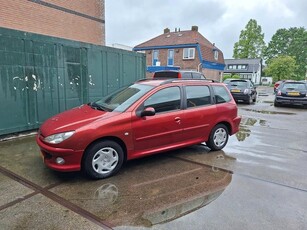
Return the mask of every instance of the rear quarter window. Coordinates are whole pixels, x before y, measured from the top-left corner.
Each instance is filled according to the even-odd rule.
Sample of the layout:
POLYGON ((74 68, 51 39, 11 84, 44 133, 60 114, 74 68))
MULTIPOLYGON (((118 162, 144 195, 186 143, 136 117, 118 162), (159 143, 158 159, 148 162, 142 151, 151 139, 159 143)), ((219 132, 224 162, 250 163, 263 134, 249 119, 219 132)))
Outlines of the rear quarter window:
POLYGON ((231 101, 231 97, 227 89, 223 86, 213 85, 215 86, 212 86, 214 91, 215 101, 216 99, 216 104, 226 103, 227 102, 231 101))

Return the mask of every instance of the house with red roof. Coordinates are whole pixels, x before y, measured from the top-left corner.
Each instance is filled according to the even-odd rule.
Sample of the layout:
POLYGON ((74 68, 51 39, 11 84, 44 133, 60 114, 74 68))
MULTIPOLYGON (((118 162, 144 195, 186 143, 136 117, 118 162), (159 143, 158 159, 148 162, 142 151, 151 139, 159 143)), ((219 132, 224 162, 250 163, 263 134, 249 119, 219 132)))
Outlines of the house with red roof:
POLYGON ((203 73, 208 78, 221 81, 225 65, 222 51, 217 48, 214 43, 209 42, 206 38, 199 33, 197 26, 192 26, 191 30, 185 31, 180 31, 180 29, 171 32, 168 28, 164 29, 164 33, 156 37, 138 45, 133 48, 134 51, 146 52, 147 73, 147 77, 151 77, 153 72, 163 70, 176 70, 180 69, 189 70, 195 70, 203 73))

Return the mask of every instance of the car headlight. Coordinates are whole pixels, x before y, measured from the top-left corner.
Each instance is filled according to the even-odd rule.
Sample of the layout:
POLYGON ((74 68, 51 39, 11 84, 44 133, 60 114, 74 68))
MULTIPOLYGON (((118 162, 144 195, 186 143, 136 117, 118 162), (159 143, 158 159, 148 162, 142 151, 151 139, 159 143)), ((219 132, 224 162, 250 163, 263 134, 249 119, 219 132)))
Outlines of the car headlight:
POLYGON ((48 136, 49 137, 44 138, 44 141, 48 143, 55 144, 56 144, 60 143, 69 138, 76 132, 74 131, 70 131, 68 132, 60 133, 48 136))

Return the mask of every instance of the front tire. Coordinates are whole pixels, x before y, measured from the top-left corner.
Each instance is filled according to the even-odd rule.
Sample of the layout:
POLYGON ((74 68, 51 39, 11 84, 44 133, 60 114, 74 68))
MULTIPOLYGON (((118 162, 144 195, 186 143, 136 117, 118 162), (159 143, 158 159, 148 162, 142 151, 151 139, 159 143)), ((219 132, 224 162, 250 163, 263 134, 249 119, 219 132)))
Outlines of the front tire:
POLYGON ((246 102, 248 105, 252 104, 253 101, 252 96, 249 96, 247 100, 246 101, 246 102))
POLYGON ((90 177, 94 179, 101 179, 109 177, 117 173, 123 164, 124 158, 124 153, 122 147, 117 143, 113 141, 105 140, 106 141, 101 141, 89 147, 89 149, 85 151, 85 156, 82 163, 83 169, 86 174, 90 177))
POLYGON ((212 130, 210 134, 209 139, 207 143, 207 146, 213 151, 217 151, 223 149, 227 143, 228 142, 229 132, 227 128, 224 124, 217 124, 212 130))
POLYGON ((253 103, 256 103, 257 98, 257 94, 256 93, 253 99, 253 103))

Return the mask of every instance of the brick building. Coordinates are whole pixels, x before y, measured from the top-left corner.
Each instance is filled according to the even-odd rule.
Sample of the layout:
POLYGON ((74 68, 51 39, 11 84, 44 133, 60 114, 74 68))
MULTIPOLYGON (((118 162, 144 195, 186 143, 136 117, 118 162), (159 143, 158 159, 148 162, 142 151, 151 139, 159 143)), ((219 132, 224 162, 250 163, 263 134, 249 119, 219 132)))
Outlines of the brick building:
POLYGON ((10 0, 0 0, 0 16, 1 14, 0 27, 46 35, 78 41, 100 45, 105 45, 105 0, 69 0, 65 1, 59 0, 20 0, 16 1, 10 0))
POLYGON ((191 30, 185 31, 175 30, 175 32, 171 32, 168 28, 165 29, 163 34, 136 46, 133 50, 136 51, 141 51, 146 53, 147 73, 147 77, 151 77, 153 72, 161 70, 184 69, 201 71, 208 78, 220 81, 222 76, 225 65, 222 51, 217 48, 214 43, 209 42, 206 38, 199 33, 197 26, 192 26, 191 30))

